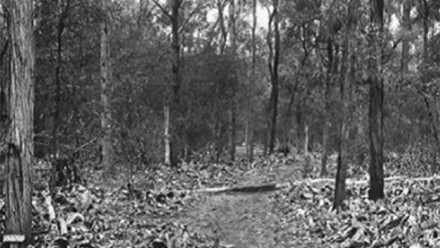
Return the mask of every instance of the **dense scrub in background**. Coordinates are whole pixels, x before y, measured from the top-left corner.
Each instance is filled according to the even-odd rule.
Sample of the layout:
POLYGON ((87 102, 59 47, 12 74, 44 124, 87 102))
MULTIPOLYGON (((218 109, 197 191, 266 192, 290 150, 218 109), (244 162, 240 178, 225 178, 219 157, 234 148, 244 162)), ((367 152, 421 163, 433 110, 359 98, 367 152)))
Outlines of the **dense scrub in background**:
MULTIPOLYGON (((212 152, 214 160, 227 159, 226 152, 231 142, 229 132, 236 130, 234 144, 241 144, 248 141, 248 133, 252 132, 255 145, 268 146, 269 105, 271 86, 267 62, 271 53, 267 41, 272 40, 268 26, 269 19, 260 18, 257 24, 255 42, 256 49, 255 60, 256 76, 252 76, 252 7, 247 1, 240 2, 235 13, 235 23, 237 31, 235 57, 230 51, 228 1, 184 1, 180 8, 180 36, 182 84, 180 90, 180 103, 177 108, 172 136, 176 144, 176 157, 189 160, 191 153, 212 152), (231 111, 236 108, 236 123, 231 127, 231 111)), ((35 139, 36 155, 40 158, 56 151, 53 146, 55 138, 58 149, 72 157, 99 162, 101 131, 99 117, 101 113, 99 75, 100 38, 99 27, 102 11, 97 1, 61 0, 57 1, 37 0, 35 11, 36 70, 35 75, 35 139)), ((338 1, 332 4, 315 1, 281 1, 279 8, 281 43, 279 74, 280 95, 278 117, 277 146, 303 151, 306 144, 311 151, 322 151, 324 126, 328 120, 328 148, 336 147, 339 141, 338 124, 341 120, 340 77, 338 72, 342 57, 341 47, 345 30, 340 26, 348 16, 345 11, 348 1, 338 1), (329 59, 336 63, 335 72, 329 73, 329 59), (333 51, 331 55, 327 52, 331 41, 333 51)), ((112 77, 111 96, 112 118, 112 142, 118 163, 152 164, 163 161, 163 106, 171 79, 171 58, 169 24, 166 13, 151 1, 114 1, 110 4, 111 28, 110 36, 112 77)), ((425 163, 432 165, 436 164, 438 111, 437 86, 439 66, 438 35, 433 27, 439 22, 435 10, 426 15, 423 6, 409 0, 404 6, 398 1, 387 1, 385 8, 385 25, 382 50, 384 55, 382 76, 385 83, 385 147, 386 151, 422 153, 425 163), (414 16, 404 11, 404 7, 413 11, 414 16)), ((367 43, 368 15, 361 14, 353 40, 356 46, 351 58, 354 70, 350 90, 349 140, 352 159, 362 163, 368 152, 367 138, 368 86, 363 83, 363 75, 368 72, 364 65, 369 55, 367 43)), ((0 71, 2 93, 7 91, 8 51, 7 35, 0 35, 0 71)), ((264 16, 272 4, 258 1, 258 14, 264 16)), ((6 14, 0 20, 0 33, 6 34, 6 14)), ((437 1, 426 1, 430 10, 438 9, 437 1)), ((368 13, 367 5, 359 4, 359 13, 368 13)))

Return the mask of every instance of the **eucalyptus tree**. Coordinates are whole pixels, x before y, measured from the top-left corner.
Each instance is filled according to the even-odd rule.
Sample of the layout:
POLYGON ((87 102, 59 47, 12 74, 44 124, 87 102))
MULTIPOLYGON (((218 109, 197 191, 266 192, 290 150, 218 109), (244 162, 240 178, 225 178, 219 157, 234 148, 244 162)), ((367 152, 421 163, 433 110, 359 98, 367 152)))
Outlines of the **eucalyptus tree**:
POLYGON ((34 150, 33 145, 34 83, 33 73, 34 69, 33 18, 33 0, 27 0, 25 1, 7 1, 3 7, 7 8, 10 15, 10 27, 11 57, 9 109, 9 122, 7 142, 6 171, 6 212, 4 240, 8 240, 8 235, 19 235, 18 239, 24 238, 22 243, 14 244, 17 247, 25 247, 32 242, 32 200, 31 167, 33 163, 34 150))

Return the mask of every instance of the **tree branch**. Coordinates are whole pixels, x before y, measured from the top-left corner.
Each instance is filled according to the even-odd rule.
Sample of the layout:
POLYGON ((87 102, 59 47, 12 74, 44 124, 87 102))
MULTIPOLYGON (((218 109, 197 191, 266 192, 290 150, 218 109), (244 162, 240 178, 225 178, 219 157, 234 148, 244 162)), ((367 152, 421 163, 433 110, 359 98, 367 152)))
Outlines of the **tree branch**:
MULTIPOLYGON (((152 0, 159 9, 171 20, 173 18, 169 12, 158 2, 156 1, 158 0, 152 0)), ((180 5, 182 1, 180 1, 179 5, 180 7, 180 5)))

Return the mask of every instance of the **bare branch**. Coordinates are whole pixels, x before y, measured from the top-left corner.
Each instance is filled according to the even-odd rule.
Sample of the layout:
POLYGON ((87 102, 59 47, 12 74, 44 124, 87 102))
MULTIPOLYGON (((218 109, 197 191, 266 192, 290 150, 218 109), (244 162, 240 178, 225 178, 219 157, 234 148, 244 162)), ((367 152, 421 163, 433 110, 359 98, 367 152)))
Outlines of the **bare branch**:
POLYGON ((179 32, 182 31, 189 22, 193 16, 197 13, 202 9, 208 5, 206 4, 200 4, 195 8, 194 8, 192 12, 191 12, 186 20, 184 20, 184 21, 181 25, 179 32))
MULTIPOLYGON (((159 9, 171 20, 173 18, 169 12, 156 0, 152 0, 159 9)), ((179 7, 181 3, 181 2, 180 0, 179 7)))

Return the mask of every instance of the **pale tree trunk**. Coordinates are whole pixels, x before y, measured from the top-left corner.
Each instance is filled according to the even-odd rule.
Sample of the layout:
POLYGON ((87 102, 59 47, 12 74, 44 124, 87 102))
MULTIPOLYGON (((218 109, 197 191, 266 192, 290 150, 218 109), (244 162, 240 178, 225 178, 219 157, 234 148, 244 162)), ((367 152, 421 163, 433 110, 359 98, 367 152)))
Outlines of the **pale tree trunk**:
POLYGON ((224 16, 223 12, 224 12, 225 5, 227 2, 228 1, 217 0, 217 8, 219 15, 218 20, 221 33, 221 41, 220 54, 223 54, 226 46, 227 40, 227 31, 225 25, 224 16))
MULTIPOLYGON (((252 163, 254 156, 254 137, 253 116, 254 110, 253 112, 252 101, 251 102, 251 106, 249 110, 248 117, 246 123, 247 127, 246 138, 246 152, 248 160, 252 163)), ((257 16, 256 12, 257 6, 257 0, 253 0, 252 13, 252 28, 251 32, 252 40, 252 67, 251 76, 252 84, 255 84, 256 80, 256 38, 257 16)))
POLYGON ((21 1, 8 1, 8 7, 10 7, 11 19, 10 23, 12 56, 11 65, 10 108, 9 115, 11 123, 9 130, 8 151, 6 163, 6 216, 4 238, 8 235, 17 234, 25 236, 25 242, 17 245, 12 245, 9 247, 24 247, 31 242, 32 234, 31 193, 32 189, 31 180, 31 167, 33 159, 33 132, 34 86, 33 78, 34 68, 33 22, 32 14, 33 12, 33 0, 23 0, 21 1))
POLYGON ((101 23, 101 55, 100 59, 101 81, 101 103, 102 107, 101 120, 101 128, 103 132, 101 143, 102 155, 102 163, 109 171, 113 171, 112 156, 111 131, 111 108, 110 104, 111 86, 111 67, 110 63, 109 24, 109 19, 107 7, 108 1, 106 0, 101 0, 102 8, 103 15, 101 23))
POLYGON ((342 106, 342 118, 339 131, 340 139, 337 170, 335 190, 335 195, 333 205, 333 209, 339 210, 342 206, 342 204, 346 197, 346 178, 348 163, 349 120, 349 111, 350 81, 352 80, 353 68, 351 57, 353 50, 353 44, 352 37, 354 37, 354 32, 356 25, 356 19, 357 0, 351 0, 349 3, 346 25, 343 31, 345 32, 342 50, 341 71, 340 70, 341 78, 341 85, 340 90, 342 106))
POLYGON ((384 143, 383 122, 384 88, 384 83, 381 75, 382 51, 383 17, 383 0, 376 0, 372 1, 371 16, 372 24, 368 35, 368 39, 370 51, 370 59, 368 62, 368 67, 370 74, 368 77, 367 82, 370 86, 369 95, 369 132, 370 142, 371 164, 369 169, 370 181, 369 200, 376 200, 384 198, 384 183, 383 160, 383 147, 384 143))
MULTIPOLYGON (((248 113, 246 124, 246 151, 248 160, 251 162, 253 161, 254 153, 254 138, 253 115, 254 111, 252 105, 253 101, 251 101, 251 106, 248 113)), ((252 28, 251 32, 252 38, 252 67, 251 76, 252 84, 255 84, 256 80, 256 38, 257 16, 257 11, 256 13, 257 5, 257 0, 253 0, 252 13, 253 18, 252 23, 252 28)))
POLYGON ((172 52, 172 72, 173 78, 171 86, 171 90, 167 91, 164 107, 164 133, 165 157, 164 162, 168 165, 176 165, 178 161, 177 146, 174 134, 178 126, 176 122, 177 108, 180 101, 180 97, 179 95, 181 83, 180 60, 179 15, 179 10, 183 0, 173 0, 171 8, 171 14, 168 13, 159 3, 155 1, 155 4, 161 8, 164 13, 168 16, 171 22, 171 30, 172 40, 171 44, 172 52))
POLYGON ((274 22, 273 23, 274 29, 274 48, 272 48, 272 42, 270 41, 271 37, 268 38, 270 49, 270 57, 269 68, 271 76, 271 83, 272 87, 271 92, 270 113, 269 138, 269 154, 272 154, 274 151, 276 136, 277 125, 278 109, 279 87, 279 83, 278 70, 281 44, 280 43, 279 21, 278 8, 278 0, 272 0, 273 7, 273 11, 270 19, 270 23, 274 22))
POLYGON ((167 101, 164 105, 164 136, 165 156, 165 164, 170 165, 171 165, 172 156, 171 151, 171 144, 170 125, 170 107, 168 102, 167 101))
POLYGON ((309 148, 308 150, 309 144, 309 127, 307 122, 306 120, 304 127, 304 154, 307 158, 309 150, 309 148))

